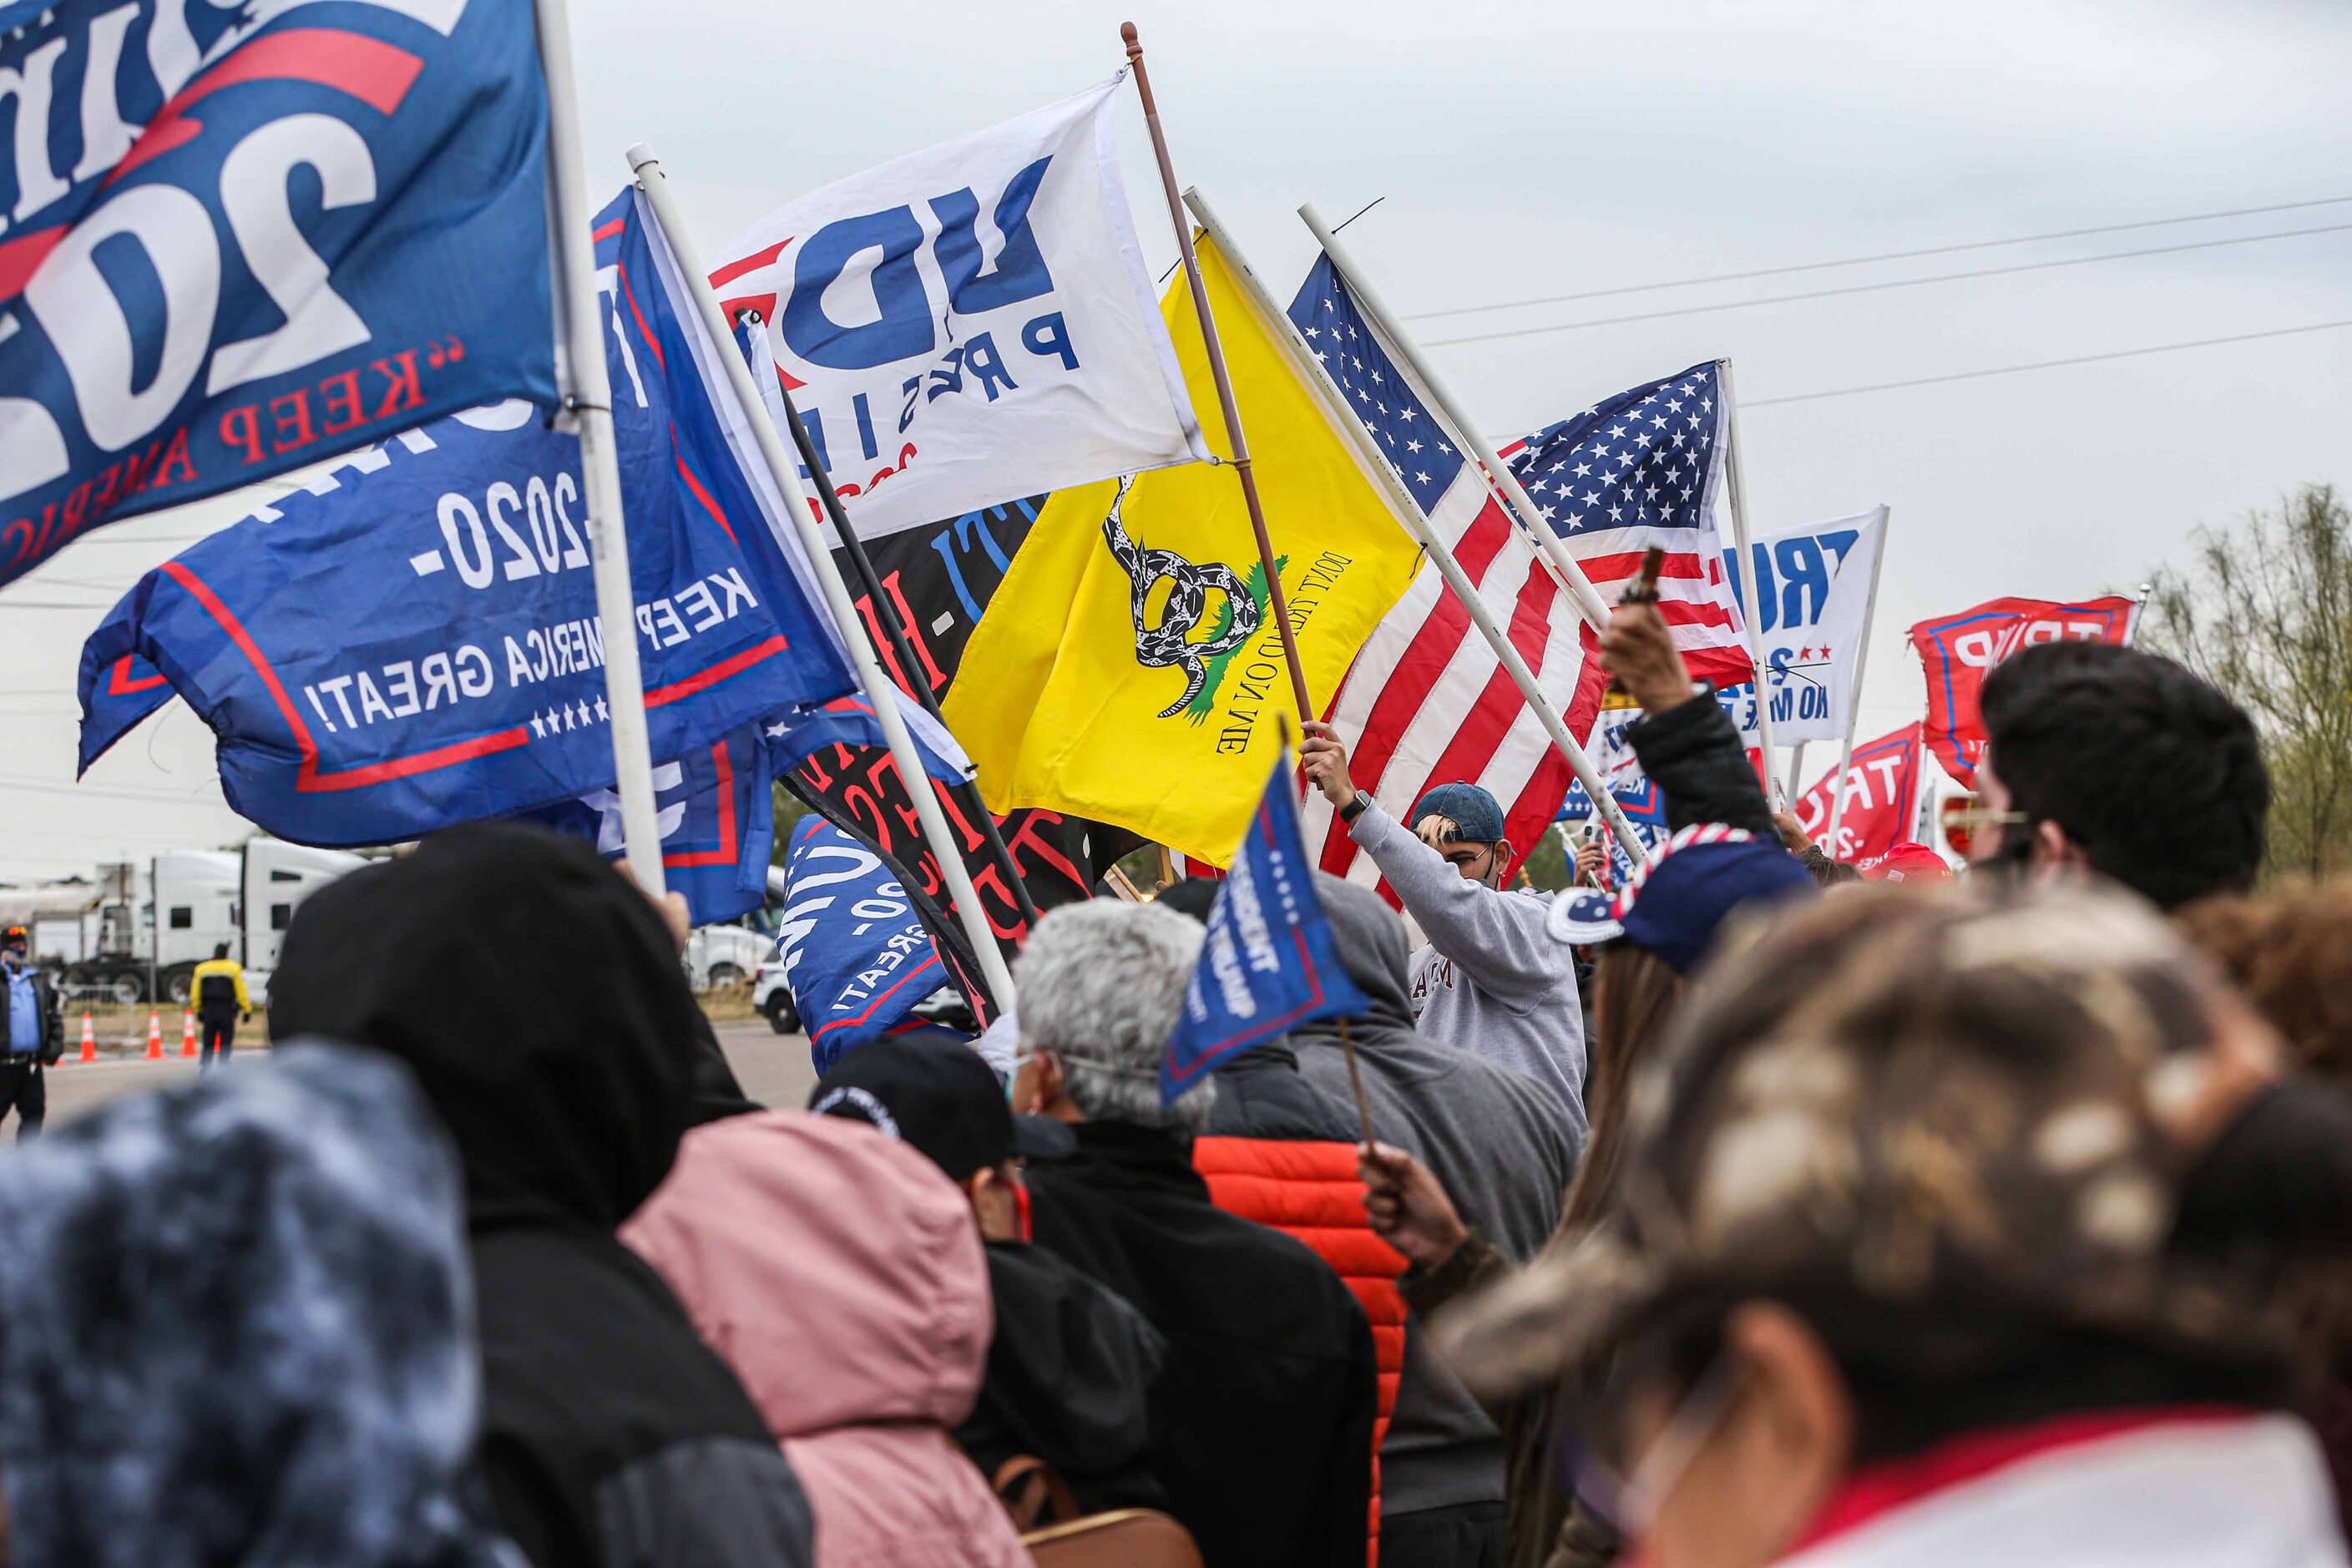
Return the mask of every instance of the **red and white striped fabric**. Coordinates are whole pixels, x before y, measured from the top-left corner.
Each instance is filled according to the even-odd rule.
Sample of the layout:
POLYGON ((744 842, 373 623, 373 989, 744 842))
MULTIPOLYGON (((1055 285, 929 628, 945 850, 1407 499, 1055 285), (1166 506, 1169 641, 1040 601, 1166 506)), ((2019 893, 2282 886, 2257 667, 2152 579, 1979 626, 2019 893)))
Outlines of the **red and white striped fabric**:
MULTIPOLYGON (((1751 675, 1713 525, 1726 425, 1713 363, 1622 394, 1528 438, 1503 454, 1610 602, 1621 595, 1649 542, 1669 549, 1660 599, 1696 675, 1727 684, 1751 675)), ((1521 858, 1550 826, 1573 773, 1437 569, 1427 563, 1360 651, 1325 716, 1349 747, 1353 782, 1402 821, 1429 787, 1455 781, 1480 784, 1502 805, 1510 842, 1521 858)), ((1440 430, 1430 398, 1358 305, 1328 258, 1318 258, 1287 312, 1307 345, 1470 578, 1580 744, 1590 742, 1606 677, 1591 656, 1598 642, 1530 537, 1514 524, 1478 468, 1440 430)), ((1379 875, 1318 795, 1310 794, 1304 815, 1307 843, 1322 868, 1374 886, 1379 875)))
MULTIPOLYGON (((1573 773, 1434 563, 1426 563, 1362 648, 1325 716, 1349 746, 1353 782, 1401 821, 1427 789, 1452 781, 1478 783, 1501 803, 1515 855, 1522 858, 1552 823, 1573 773)), ((1458 561, 1579 742, 1591 737, 1606 677, 1592 655, 1597 641, 1527 536, 1513 526, 1469 464, 1429 514, 1433 530, 1450 543, 1458 561)), ((1322 868, 1391 893, 1318 792, 1308 792, 1304 816, 1306 841, 1322 868)))
POLYGON ((1718 365, 1707 362, 1660 381, 1638 385, 1503 448, 1502 455, 1607 604, 1614 605, 1639 572, 1645 549, 1655 545, 1665 552, 1659 585, 1660 607, 1695 678, 1727 686, 1749 681, 1753 669, 1738 605, 1729 584, 1718 521, 1728 437, 1728 409, 1720 395, 1718 365))

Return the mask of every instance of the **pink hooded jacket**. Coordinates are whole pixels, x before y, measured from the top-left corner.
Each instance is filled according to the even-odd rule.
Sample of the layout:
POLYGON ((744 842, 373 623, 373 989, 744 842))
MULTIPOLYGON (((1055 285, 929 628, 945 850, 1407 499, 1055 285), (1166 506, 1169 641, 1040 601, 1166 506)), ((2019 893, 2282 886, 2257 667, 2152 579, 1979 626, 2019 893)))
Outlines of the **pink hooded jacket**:
POLYGON ((946 1433, 973 1408, 993 1327, 983 1247, 964 1197, 927 1158, 874 1129, 847 1120, 784 1111, 729 1118, 688 1133, 669 1177, 621 1230, 622 1239, 653 1265, 676 1291, 703 1337, 731 1364, 782 1445, 813 1506, 818 1568, 1028 1568, 1032 1559, 979 1471, 951 1446, 946 1433))

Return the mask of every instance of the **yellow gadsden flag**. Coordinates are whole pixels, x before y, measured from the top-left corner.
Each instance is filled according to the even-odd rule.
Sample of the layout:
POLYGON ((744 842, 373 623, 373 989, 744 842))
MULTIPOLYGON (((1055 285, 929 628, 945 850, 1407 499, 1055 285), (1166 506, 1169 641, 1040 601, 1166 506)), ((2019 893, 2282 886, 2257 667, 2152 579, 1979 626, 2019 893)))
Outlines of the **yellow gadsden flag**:
MULTIPOLYGON (((1054 493, 1030 531, 967 645, 944 717, 971 754, 990 808, 1045 807, 1118 825, 1211 864, 1225 864, 1255 811, 1278 745, 1277 716, 1296 707, 1237 474, 1230 467, 1192 464, 1054 493)), ((1321 711, 1364 641, 1412 580, 1420 551, 1245 294, 1205 237, 1197 249, 1248 440, 1275 556, 1312 701, 1321 711)), ((1163 298, 1163 310, 1201 425, 1222 457, 1231 453, 1188 287, 1181 278, 1163 298)))

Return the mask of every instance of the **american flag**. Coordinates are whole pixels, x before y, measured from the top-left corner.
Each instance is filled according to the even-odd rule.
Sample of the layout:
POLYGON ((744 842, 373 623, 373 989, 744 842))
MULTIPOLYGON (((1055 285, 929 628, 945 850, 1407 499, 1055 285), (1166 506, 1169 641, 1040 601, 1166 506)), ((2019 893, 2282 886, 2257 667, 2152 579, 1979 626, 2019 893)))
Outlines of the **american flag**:
POLYGON ((1728 423, 1716 364, 1708 362, 1667 378, 1634 387, 1503 448, 1502 455, 1605 601, 1613 605, 1638 573, 1644 550, 1654 544, 1666 552, 1659 584, 1660 605, 1694 678, 1727 685, 1752 679, 1752 665, 1716 523, 1728 423))
MULTIPOLYGON (((1408 589, 1367 641, 1325 716, 1349 743, 1354 782, 1401 820, 1427 788, 1454 780, 1479 783, 1503 804, 1510 843, 1522 858, 1550 824, 1572 775, 1516 686, 1433 564, 1425 562, 1408 589)), ((1475 467, 1454 449, 1326 258, 1318 260, 1290 308, 1291 318, 1486 602, 1579 741, 1591 733, 1606 677, 1591 655, 1595 640, 1528 535, 1513 524, 1475 467)), ((1305 837, 1321 868, 1376 887, 1379 877, 1318 792, 1307 793, 1305 837)))

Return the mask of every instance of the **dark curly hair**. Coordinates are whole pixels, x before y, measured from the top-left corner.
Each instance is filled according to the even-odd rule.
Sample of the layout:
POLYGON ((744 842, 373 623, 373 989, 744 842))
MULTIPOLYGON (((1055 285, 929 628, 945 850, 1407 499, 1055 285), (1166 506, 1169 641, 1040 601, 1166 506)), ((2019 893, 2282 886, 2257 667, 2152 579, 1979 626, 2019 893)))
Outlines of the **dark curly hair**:
POLYGON ((2352 1088, 2352 880, 2295 883, 2256 897, 2221 897, 2198 901, 2178 911, 2174 920, 2189 940, 2209 953, 2293 1048, 2303 1067, 2352 1088))
POLYGON ((2029 647, 1999 665, 1985 679, 1979 699, 1991 765, 2011 794, 2012 808, 2059 826, 2097 870, 2169 910, 2207 895, 2250 889, 2262 859, 2271 787, 2255 728, 2246 713, 2215 687, 2175 662, 2139 650, 2085 641, 2063 641, 2029 647))

